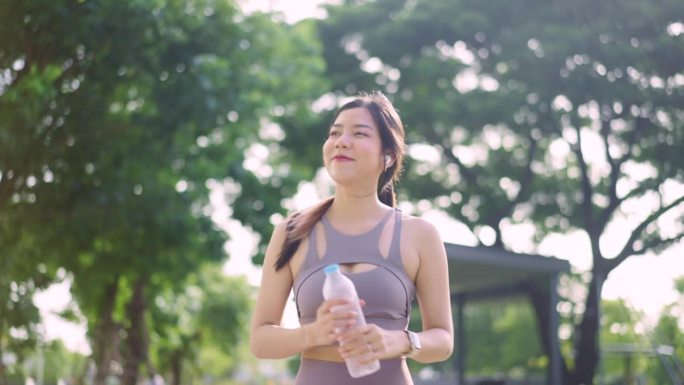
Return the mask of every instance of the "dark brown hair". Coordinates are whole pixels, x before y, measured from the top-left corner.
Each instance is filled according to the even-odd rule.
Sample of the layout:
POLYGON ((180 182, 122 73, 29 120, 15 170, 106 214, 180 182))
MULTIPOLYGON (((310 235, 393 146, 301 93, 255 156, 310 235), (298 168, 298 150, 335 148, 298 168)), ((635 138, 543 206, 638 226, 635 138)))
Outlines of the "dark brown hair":
MULTIPOLYGON (((355 108, 366 108, 370 113, 380 133, 383 155, 389 155, 392 160, 390 165, 386 167, 379 177, 377 194, 381 202, 393 208, 396 204, 396 195, 394 189, 394 185, 399 179, 405 154, 405 137, 403 124, 397 112, 389 100, 380 92, 376 91, 369 94, 361 93, 357 97, 341 106, 335 113, 333 117, 333 123, 342 111, 355 108)), ((286 237, 280 254, 275 264, 275 269, 278 270, 286 266, 300 245, 302 240, 306 237, 332 204, 335 198, 331 197, 319 203, 306 213, 296 212, 287 219, 286 230, 286 237)))

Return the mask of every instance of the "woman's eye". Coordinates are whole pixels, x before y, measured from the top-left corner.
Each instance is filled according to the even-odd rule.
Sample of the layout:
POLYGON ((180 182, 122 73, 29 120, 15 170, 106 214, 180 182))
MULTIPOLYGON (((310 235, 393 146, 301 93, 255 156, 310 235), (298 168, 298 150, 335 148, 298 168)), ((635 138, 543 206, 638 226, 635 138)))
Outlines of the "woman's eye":
POLYGON ((369 137, 367 136, 369 135, 364 132, 356 132, 355 135, 358 136, 369 137))
POLYGON ((338 136, 339 134, 340 133, 336 131, 332 131, 330 132, 329 133, 329 137, 338 136))

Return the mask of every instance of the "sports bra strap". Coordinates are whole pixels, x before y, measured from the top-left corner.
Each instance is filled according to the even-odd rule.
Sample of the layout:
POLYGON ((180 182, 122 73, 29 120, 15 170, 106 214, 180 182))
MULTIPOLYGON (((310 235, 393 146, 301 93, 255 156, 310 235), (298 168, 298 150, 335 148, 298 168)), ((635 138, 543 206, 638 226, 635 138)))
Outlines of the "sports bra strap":
POLYGON ((390 259, 400 267, 403 269, 403 264, 401 260, 400 246, 401 246, 400 240, 402 223, 402 213, 399 209, 395 209, 395 219, 394 226, 390 248, 389 250, 388 259, 390 259))

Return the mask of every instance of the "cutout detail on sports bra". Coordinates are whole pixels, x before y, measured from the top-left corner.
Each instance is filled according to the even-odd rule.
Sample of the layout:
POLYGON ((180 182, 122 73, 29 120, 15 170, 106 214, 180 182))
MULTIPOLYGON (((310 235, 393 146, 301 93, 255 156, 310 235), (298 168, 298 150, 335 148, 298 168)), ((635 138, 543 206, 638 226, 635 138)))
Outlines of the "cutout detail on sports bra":
POLYGON ((369 263, 340 263, 340 270, 345 274, 358 274, 368 272, 378 268, 378 265, 369 263))

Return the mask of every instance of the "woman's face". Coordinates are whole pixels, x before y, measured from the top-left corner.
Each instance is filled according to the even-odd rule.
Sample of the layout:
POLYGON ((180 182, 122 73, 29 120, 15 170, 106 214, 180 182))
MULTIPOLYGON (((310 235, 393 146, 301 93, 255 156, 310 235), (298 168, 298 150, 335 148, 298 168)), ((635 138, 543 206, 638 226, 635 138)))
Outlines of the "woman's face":
POLYGON ((383 157, 382 144, 379 130, 369 111, 365 108, 359 107, 344 110, 340 112, 330 129, 328 136, 323 146, 323 158, 326 169, 333 180, 339 184, 362 184, 373 183, 377 190, 377 181, 383 169, 383 157))

